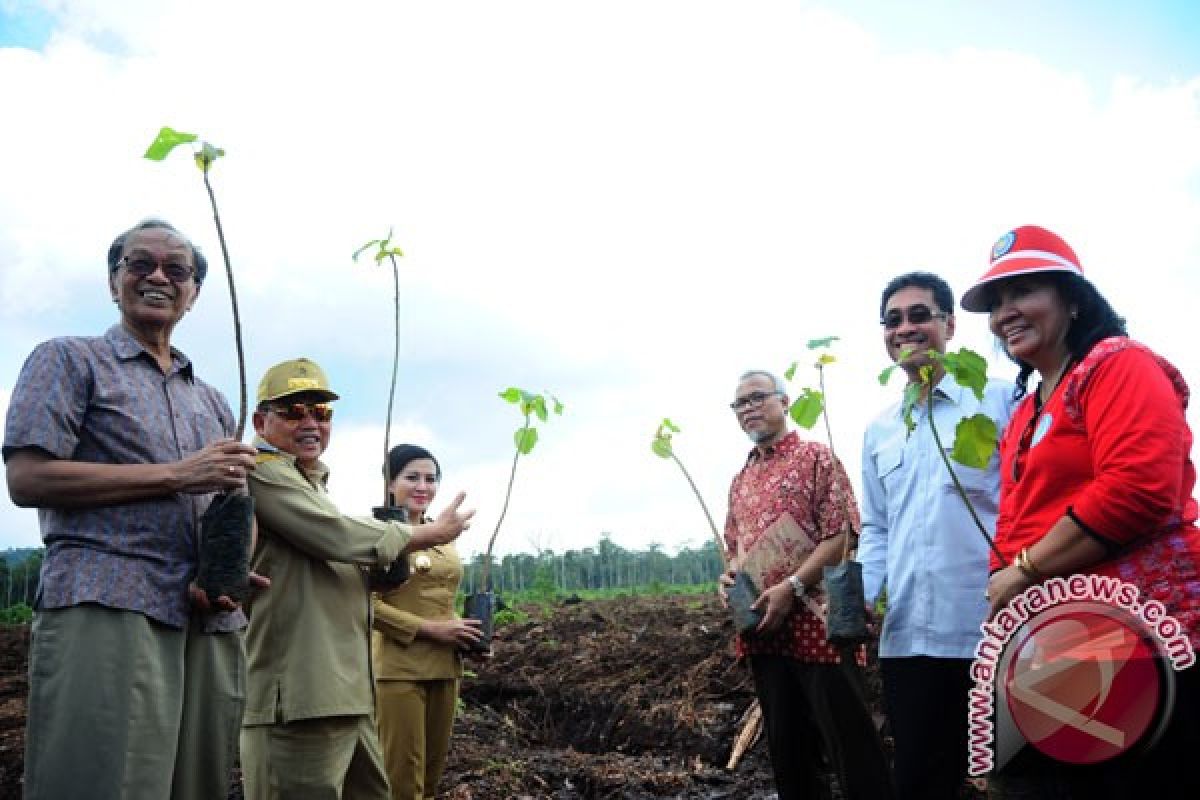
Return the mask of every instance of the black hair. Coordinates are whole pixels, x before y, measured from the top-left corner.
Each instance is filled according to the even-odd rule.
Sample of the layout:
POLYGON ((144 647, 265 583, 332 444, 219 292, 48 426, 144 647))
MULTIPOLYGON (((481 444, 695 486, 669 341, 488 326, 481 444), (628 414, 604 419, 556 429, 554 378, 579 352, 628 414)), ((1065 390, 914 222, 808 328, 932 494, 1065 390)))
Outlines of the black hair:
POLYGON ((440 482, 442 475, 440 465, 435 457, 426 449, 420 446, 412 444, 400 444, 392 448, 388 455, 387 463, 384 470, 385 477, 389 475, 393 478, 400 473, 407 464, 418 459, 428 459, 434 463, 437 477, 440 482))
POLYGON ((880 303, 880 320, 884 316, 887 304, 892 295, 905 288, 914 287, 930 290, 938 309, 948 314, 954 314, 954 296, 950 287, 944 279, 932 273, 921 271, 913 271, 898 276, 892 279, 883 290, 880 303))
POLYGON ((195 281, 197 285, 202 284, 207 274, 208 265, 206 257, 191 241, 176 228, 167 221, 157 218, 146 218, 116 237, 110 246, 107 256, 107 264, 110 275, 117 270, 129 236, 141 230, 156 229, 166 230, 186 241, 191 251, 195 273, 195 281))
MULTIPOLYGON (((1049 272, 1039 276, 1054 288, 1060 300, 1065 306, 1074 308, 1074 313, 1070 319, 1064 341, 1072 362, 1079 362, 1099 340, 1114 336, 1127 336, 1126 323, 1094 285, 1081 276, 1066 272, 1049 272)), ((1005 347, 1005 353, 1019 367, 1014 398, 1022 398, 1028 392, 1028 380, 1034 369, 1033 365, 1012 356, 1005 347)))

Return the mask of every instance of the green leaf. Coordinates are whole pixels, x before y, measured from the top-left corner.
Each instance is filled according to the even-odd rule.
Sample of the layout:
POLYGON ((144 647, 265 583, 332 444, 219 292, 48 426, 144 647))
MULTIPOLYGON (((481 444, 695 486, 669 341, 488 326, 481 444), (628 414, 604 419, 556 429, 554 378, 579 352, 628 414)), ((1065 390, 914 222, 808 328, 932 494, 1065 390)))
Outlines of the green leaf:
POLYGON ((206 173, 216 159, 225 155, 225 150, 214 146, 207 142, 203 142, 201 149, 194 154, 195 163, 200 170, 206 173))
POLYGON ((669 437, 660 437, 654 439, 651 444, 652 451, 661 458, 668 459, 672 457, 672 445, 669 437))
POLYGON ((916 405, 919 400, 921 391, 921 384, 914 382, 909 382, 905 387, 902 404, 902 414, 907 430, 910 435, 915 430, 916 422, 913 416, 913 412, 916 405))
POLYGON ((832 336, 828 337, 809 340, 806 347, 811 350, 815 349, 828 348, 831 346, 833 342, 838 341, 840 337, 836 336, 832 336))
POLYGON ((548 419, 548 413, 544 397, 539 395, 532 400, 532 410, 542 422, 546 422, 548 419))
POLYGON ((522 391, 516 387, 510 387, 499 393, 500 397, 510 403, 521 403, 522 391))
POLYGON ((983 401, 984 393, 987 382, 987 363, 984 358, 967 348, 962 348, 956 352, 944 354, 940 359, 947 373, 952 375, 955 380, 961 385, 971 389, 979 400, 983 401))
POLYGON ((793 361, 789 367, 785 370, 784 375, 785 379, 789 382, 793 380, 798 367, 798 362, 793 361))
POLYGON ((552 402, 552 411, 557 415, 561 415, 564 409, 562 402, 557 397, 546 391, 546 396, 550 398, 552 402))
POLYGON ((836 356, 828 353, 824 353, 818 359, 817 364, 818 368, 837 362, 836 356))
POLYGON ((893 364, 881 371, 878 376, 878 381, 881 386, 886 385, 890 380, 893 373, 899 366, 899 364, 893 364))
POLYGON ((532 451, 538 440, 538 433, 536 429, 528 425, 517 430, 514 435, 514 441, 517 449, 522 455, 527 455, 532 451))
POLYGON ((978 469, 986 468, 996 447, 998 432, 994 421, 981 412, 970 417, 962 419, 956 427, 954 443, 951 456, 954 460, 964 465, 978 469))
POLYGON ((163 126, 144 154, 144 158, 151 160, 160 161, 164 160, 177 145, 196 141, 198 137, 194 134, 176 131, 169 127, 163 126))
POLYGON ((800 396, 792 404, 789 409, 789 414, 796 424, 806 429, 811 429, 819 418, 824 406, 824 399, 822 393, 806 387, 800 396))
POLYGON ((664 418, 660 426, 660 430, 664 428, 673 432, 674 433, 678 433, 682 430, 677 426, 668 418, 664 418))
POLYGON ((352 260, 357 261, 361 254, 365 251, 373 247, 381 244, 383 240, 375 239, 364 244, 354 251, 352 258, 352 260))

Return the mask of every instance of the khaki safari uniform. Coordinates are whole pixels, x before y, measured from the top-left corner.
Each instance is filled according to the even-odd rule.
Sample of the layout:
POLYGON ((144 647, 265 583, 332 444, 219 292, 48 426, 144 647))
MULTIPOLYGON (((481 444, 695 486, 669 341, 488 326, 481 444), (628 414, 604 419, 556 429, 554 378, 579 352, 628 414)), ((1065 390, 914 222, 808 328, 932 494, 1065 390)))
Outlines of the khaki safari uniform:
POLYGON ((291 456, 256 438, 260 453, 249 481, 259 527, 252 569, 272 579, 271 587, 252 598, 246 641, 248 664, 247 700, 240 743, 246 800, 329 798, 390 798, 373 718, 374 702, 369 650, 370 604, 365 568, 389 566, 408 542, 412 528, 396 523, 342 516, 325 491, 329 468, 320 463, 312 470, 302 470, 291 456))
POLYGON ((446 544, 409 555, 410 567, 428 559, 429 570, 411 569, 411 576, 405 584, 374 598, 373 660, 377 691, 377 721, 394 800, 427 800, 434 797, 445 765, 455 711, 462 660, 457 648, 416 636, 422 621, 453 619, 455 597, 464 569, 453 544, 446 544))

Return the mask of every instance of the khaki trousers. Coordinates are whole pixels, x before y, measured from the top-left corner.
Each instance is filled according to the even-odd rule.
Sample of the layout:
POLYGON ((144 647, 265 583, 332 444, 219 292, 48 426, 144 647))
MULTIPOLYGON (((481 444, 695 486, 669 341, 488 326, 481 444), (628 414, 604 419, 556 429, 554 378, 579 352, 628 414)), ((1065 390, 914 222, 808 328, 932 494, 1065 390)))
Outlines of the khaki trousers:
POLYGON ((377 713, 379 732, 394 800, 432 800, 437 792, 437 786, 444 770, 453 725, 459 682, 456 678, 424 681, 380 680, 376 682, 377 713))
POLYGON ((89 605, 38 611, 33 622, 30 655, 30 685, 26 739, 25 798, 29 800, 223 800, 228 794, 245 696, 245 658, 241 633, 206 633, 167 627, 139 613, 89 605))
POLYGON ((241 736, 241 752, 245 800, 390 800, 390 793, 374 721, 368 714, 298 720, 284 724, 243 726, 241 736))

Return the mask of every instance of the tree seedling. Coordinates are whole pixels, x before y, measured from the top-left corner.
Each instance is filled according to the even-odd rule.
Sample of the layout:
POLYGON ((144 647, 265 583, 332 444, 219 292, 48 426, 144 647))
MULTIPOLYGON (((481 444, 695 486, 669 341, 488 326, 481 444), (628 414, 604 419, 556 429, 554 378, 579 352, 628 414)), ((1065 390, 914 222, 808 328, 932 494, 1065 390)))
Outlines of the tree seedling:
POLYGON ((510 387, 499 393, 500 398, 517 406, 523 418, 523 424, 514 433, 514 455, 503 505, 494 530, 488 542, 481 569, 481 592, 469 595, 464 599, 464 615, 482 622, 482 637, 472 649, 485 652, 490 649, 490 643, 493 630, 492 617, 495 604, 490 575, 494 545, 510 504, 517 466, 521 456, 530 454, 539 440, 537 422, 547 423, 550 413, 561 416, 564 405, 553 395, 548 392, 536 394, 517 387, 510 387))
MULTIPOLYGON (((866 640, 869 636, 865 615, 865 596, 861 564, 850 559, 851 542, 858 534, 849 526, 845 532, 841 563, 822 568, 828 606, 825 621, 827 641, 838 646, 850 646, 866 640)), ((806 345, 809 350, 820 351, 814 365, 818 375, 819 389, 803 388, 789 408, 789 414, 797 425, 811 430, 819 418, 824 418, 829 447, 834 464, 840 464, 835 449, 827 408, 824 367, 836 362, 836 358, 829 350, 838 337, 830 337, 810 340, 806 345)), ((785 372, 785 379, 792 381, 800 364, 794 361, 785 372)))
POLYGON ((687 481, 695 496, 709 525, 718 552, 724 564, 728 567, 724 543, 711 514, 699 490, 687 469, 674 451, 673 444, 673 436, 682 430, 668 418, 664 418, 658 427, 651 443, 651 450, 661 458, 672 460, 677 465, 687 481))
MULTIPOLYGON (((253 500, 249 495, 225 492, 215 496, 201 520, 201 539, 197 584, 211 599, 224 595, 236 601, 244 600, 248 588, 249 550, 253 520, 253 500)), ((194 144, 193 159, 201 173, 212 211, 223 258, 231 301, 239 379, 239 410, 234 437, 240 441, 244 433, 248 408, 245 360, 241 325, 233 273, 221 220, 209 176, 213 163, 225 154, 224 150, 198 138, 195 134, 182 132, 163 126, 144 154, 144 158, 161 162, 180 144, 194 144)))
MULTIPOLYGON (((673 436, 682 430, 668 418, 663 418, 656 431, 650 449, 660 458, 673 460, 684 476, 698 501, 708 523, 724 570, 728 571, 730 564, 725 552, 725 543, 701 494, 690 474, 675 452, 673 445, 673 436)), ((750 609, 759 594, 749 575, 740 570, 735 573, 735 584, 727 589, 726 595, 738 633, 747 633, 756 628, 763 615, 750 609)))
MULTIPOLYGON (((969 348, 961 348, 957 351, 942 354, 932 349, 926 352, 931 362, 918 369, 919 381, 907 383, 901 410, 910 436, 917 426, 914 411, 924 393, 931 433, 958 494, 967 508, 978 530, 1002 565, 1008 565, 979 517, 950 459, 972 468, 985 469, 997 446, 998 432, 994 421, 982 412, 964 418, 957 424, 951 453, 948 457, 940 435, 933 421, 934 388, 932 382, 935 371, 934 364, 938 364, 961 385, 969 389, 982 401, 987 381, 987 361, 969 348)), ((911 348, 901 352, 899 361, 883 370, 878 377, 880 385, 886 385, 897 366, 913 354, 911 348)))
POLYGON ((374 249, 373 258, 376 265, 381 264, 385 259, 389 260, 392 270, 394 290, 393 306, 394 318, 394 334, 392 367, 385 423, 383 458, 385 476, 384 507, 393 506, 390 485, 392 477, 389 464, 390 442, 390 432, 398 370, 400 343, 400 306, 398 257, 403 257, 403 253, 399 247, 392 244, 393 229, 389 229, 388 234, 385 238, 371 240, 359 247, 354 253, 352 257, 356 262, 364 252, 374 249))

